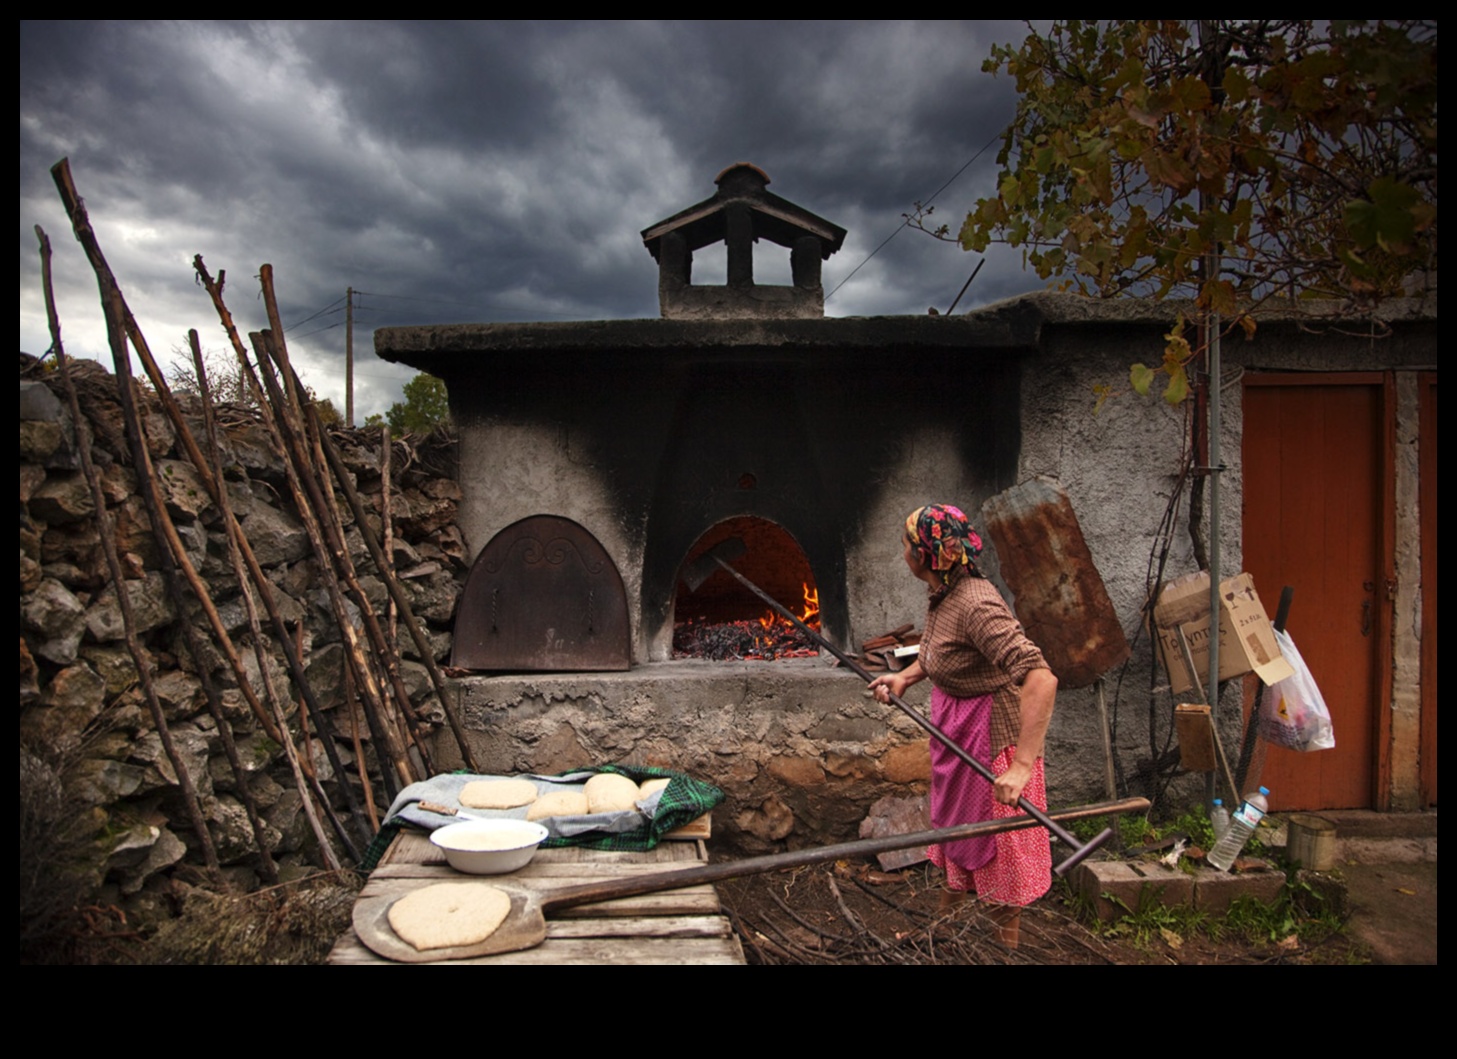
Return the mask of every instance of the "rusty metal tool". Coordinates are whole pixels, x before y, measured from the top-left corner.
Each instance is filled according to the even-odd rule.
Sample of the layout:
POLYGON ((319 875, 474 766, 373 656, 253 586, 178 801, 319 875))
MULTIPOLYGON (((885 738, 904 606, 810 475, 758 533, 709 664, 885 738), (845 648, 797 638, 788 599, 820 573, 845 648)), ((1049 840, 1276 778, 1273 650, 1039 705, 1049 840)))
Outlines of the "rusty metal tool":
MULTIPOLYGON (((746 547, 739 538, 728 538, 704 553, 685 570, 683 581, 694 591, 717 567, 722 568, 812 640, 827 650, 868 684, 876 679, 849 655, 838 648, 731 566, 730 562, 744 554, 746 547)), ((1016 805, 1073 850, 1072 854, 1052 869, 1060 878, 1112 837, 1112 829, 1108 828, 1084 844, 1023 796, 1016 805)), ((946 747, 965 764, 989 782, 995 783, 997 776, 989 767, 969 753, 936 725, 895 694, 889 694, 890 702, 946 747)))
MULTIPOLYGON (((872 856, 891 851, 1045 825, 1046 813, 1040 819, 1024 816, 956 825, 940 829, 893 835, 689 868, 664 871, 543 890, 534 881, 518 880, 512 876, 458 877, 462 883, 471 880, 501 889, 511 897, 511 909, 503 925, 483 942, 458 948, 417 950, 398 937, 388 925, 388 908, 403 895, 396 879, 372 894, 369 886, 353 909, 353 925, 361 941, 377 954, 403 963, 436 962, 532 949, 546 940, 546 918, 557 911, 588 904, 707 884, 788 868, 831 862, 848 857, 872 856)), ((1058 810, 1052 816, 1068 821, 1096 816, 1147 811, 1149 800, 1137 797, 1058 810)))

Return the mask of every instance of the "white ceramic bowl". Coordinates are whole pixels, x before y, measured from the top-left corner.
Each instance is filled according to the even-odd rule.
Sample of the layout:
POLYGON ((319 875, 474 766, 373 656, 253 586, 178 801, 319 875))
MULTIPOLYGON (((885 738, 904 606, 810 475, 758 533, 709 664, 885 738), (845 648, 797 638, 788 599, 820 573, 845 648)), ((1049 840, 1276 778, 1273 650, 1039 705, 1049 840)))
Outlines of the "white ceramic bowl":
POLYGON ((441 849, 452 867, 459 871, 472 874, 501 874, 515 871, 530 862, 539 844, 549 835, 547 829, 538 823, 515 819, 478 819, 451 824, 433 831, 430 836, 431 842, 441 849))

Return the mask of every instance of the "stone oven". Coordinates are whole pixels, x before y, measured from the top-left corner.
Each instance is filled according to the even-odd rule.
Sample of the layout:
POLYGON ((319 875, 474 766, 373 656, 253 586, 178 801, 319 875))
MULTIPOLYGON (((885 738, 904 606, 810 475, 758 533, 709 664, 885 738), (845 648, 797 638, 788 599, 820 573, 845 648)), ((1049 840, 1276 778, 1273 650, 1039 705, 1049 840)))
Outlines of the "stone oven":
MULTIPOLYGON (((807 569, 818 592, 824 632, 845 647, 916 614, 915 590, 897 567, 896 524, 907 509, 936 497, 955 497, 972 506, 1013 482, 1019 438, 1016 340, 1005 327, 960 317, 824 318, 818 263, 839 248, 844 230, 764 190, 769 178, 752 165, 737 165, 718 176, 719 194, 643 230, 644 243, 658 261, 662 319, 386 328, 375 333, 377 354, 444 378, 461 436, 462 528, 474 556, 504 527, 538 514, 569 518, 599 542, 618 568, 627 598, 632 663, 664 662, 670 655, 674 612, 685 602, 677 578, 684 561, 725 535, 741 536, 752 545, 740 568, 790 606, 800 603, 799 571, 807 569), (750 254, 756 241, 790 248, 794 287, 755 285, 750 254), (722 287, 690 284, 692 254, 714 240, 728 242, 728 283, 722 287)), ((691 605, 714 609, 715 581, 691 605)))
MULTIPOLYGON (((817 590, 823 633, 845 648, 924 615, 924 595, 901 564, 898 527, 907 510, 932 500, 953 498, 971 509, 1015 481, 1019 443, 1019 357, 1036 337, 1014 317, 824 318, 819 264, 841 246, 844 230, 767 191, 768 177, 754 166, 736 165, 719 174, 717 194, 643 230, 644 246, 658 263, 661 318, 561 323, 466 324, 382 329, 376 333, 376 353, 443 378, 460 435, 461 527, 473 557, 522 520, 547 516, 573 524, 615 564, 626 612, 626 696, 637 703, 671 680, 725 680, 742 688, 745 672, 706 664, 696 670, 671 661, 674 617, 763 614, 763 604, 708 583, 691 597, 679 585, 684 562, 727 535, 742 537, 750 548, 737 567, 788 606, 799 605, 803 584, 817 590), (693 254, 718 240, 727 243, 727 281, 722 287, 692 284, 693 254), (756 285, 752 255, 788 250, 793 286, 756 285)), ((577 701, 605 734, 633 712, 605 691, 600 677, 527 675, 468 679, 464 701, 476 704, 483 725, 516 730, 560 700, 577 701)), ((824 700, 813 708, 822 719, 850 702, 870 720, 825 730, 851 757, 897 726, 875 706, 864 708, 856 678, 816 660, 772 677, 797 681, 793 701, 824 700)), ((578 754, 671 758, 683 745, 669 733, 613 743, 614 736, 589 737, 578 723, 569 739, 547 723, 535 736, 499 751, 497 768, 546 768, 578 754)), ((467 587, 457 628, 502 623, 503 589, 467 587)), ((597 628, 603 597, 579 584, 550 630, 597 628)), ((621 669, 566 662, 537 666, 472 664, 476 669, 621 669)), ((744 729, 743 739, 766 738, 741 715, 697 728, 744 729)), ((544 556, 545 539, 514 546, 518 555, 544 556)), ((753 663, 758 678, 792 663, 753 663)), ((819 742, 813 770, 825 775, 824 741, 819 742)), ((720 704, 741 696, 703 693, 720 704)))

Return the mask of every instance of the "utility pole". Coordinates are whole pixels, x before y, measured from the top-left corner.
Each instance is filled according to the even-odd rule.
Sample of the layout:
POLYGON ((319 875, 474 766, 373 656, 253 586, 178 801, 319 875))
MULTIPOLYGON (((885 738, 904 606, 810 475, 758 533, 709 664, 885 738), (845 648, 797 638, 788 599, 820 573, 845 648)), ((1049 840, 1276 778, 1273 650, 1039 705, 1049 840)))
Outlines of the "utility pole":
POLYGON ((354 396, 353 373, 354 364, 353 341, 353 289, 349 286, 346 290, 346 409, 345 418, 346 424, 351 430, 354 426, 354 396))
MULTIPOLYGON (((1208 691, 1211 721, 1218 740, 1221 594, 1221 473, 1224 469, 1220 449, 1222 422, 1220 316, 1215 310, 1205 315, 1206 367, 1208 399, 1207 460, 1206 472, 1209 476, 1209 535, 1210 619, 1208 691)), ((1215 94, 1222 81, 1222 33, 1216 20, 1199 20, 1199 42, 1205 54, 1204 77, 1216 99, 1222 100, 1222 90, 1215 94)), ((1221 245, 1216 242, 1210 248, 1205 259, 1203 277, 1206 283, 1218 282, 1222 268, 1221 245)), ((1206 805, 1211 805, 1216 789, 1216 771, 1210 771, 1206 778, 1206 805)), ((1211 206, 1202 191, 1200 201, 1201 210, 1211 206)), ((1233 796, 1238 800, 1242 792, 1236 791, 1233 796)))

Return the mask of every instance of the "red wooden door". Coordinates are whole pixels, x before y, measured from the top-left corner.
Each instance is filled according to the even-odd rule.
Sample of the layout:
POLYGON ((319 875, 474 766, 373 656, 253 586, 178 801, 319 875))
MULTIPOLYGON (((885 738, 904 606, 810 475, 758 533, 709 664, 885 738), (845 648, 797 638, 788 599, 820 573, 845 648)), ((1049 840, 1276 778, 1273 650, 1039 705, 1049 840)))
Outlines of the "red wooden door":
POLYGON ((1437 651, 1437 559, 1437 381, 1434 373, 1423 373, 1420 379, 1420 493, 1421 575, 1422 593, 1421 704, 1422 712, 1420 758, 1421 803, 1434 808, 1437 804, 1437 704, 1438 700, 1437 651))
POLYGON ((1373 372, 1332 375, 1246 375, 1243 418, 1243 568, 1251 573, 1271 616, 1283 585, 1295 588, 1288 629, 1332 710, 1336 748, 1303 754, 1270 746, 1261 780, 1271 790, 1271 807, 1281 810, 1380 807, 1383 706, 1389 662, 1388 583, 1390 506, 1387 501, 1389 390, 1386 377, 1373 372))

